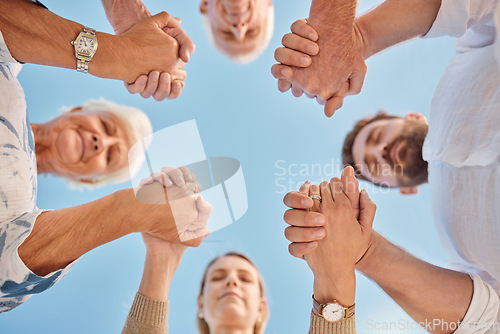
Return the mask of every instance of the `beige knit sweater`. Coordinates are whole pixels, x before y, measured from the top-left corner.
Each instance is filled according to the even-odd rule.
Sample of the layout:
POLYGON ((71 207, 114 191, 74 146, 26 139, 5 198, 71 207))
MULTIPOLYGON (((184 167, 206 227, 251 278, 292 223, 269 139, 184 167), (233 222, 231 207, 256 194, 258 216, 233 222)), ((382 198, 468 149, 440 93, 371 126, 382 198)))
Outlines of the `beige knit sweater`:
POLYGON ((134 300, 121 334, 164 334, 168 333, 168 326, 167 322, 168 314, 168 301, 160 301, 154 300, 137 293, 134 300))
MULTIPOLYGON (((159 301, 148 298, 137 293, 121 334, 168 334, 168 328, 167 321, 168 315, 168 302, 159 301)), ((355 323, 355 316, 337 323, 329 323, 323 318, 311 313, 309 334, 356 334, 355 323)))

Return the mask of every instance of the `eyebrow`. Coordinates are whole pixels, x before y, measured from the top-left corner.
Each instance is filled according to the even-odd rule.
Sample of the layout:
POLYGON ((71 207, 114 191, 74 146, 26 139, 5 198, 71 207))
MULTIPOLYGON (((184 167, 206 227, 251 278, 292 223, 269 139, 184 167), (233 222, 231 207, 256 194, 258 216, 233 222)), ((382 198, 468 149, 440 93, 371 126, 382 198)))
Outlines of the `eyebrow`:
POLYGON ((367 138, 366 142, 370 142, 374 140, 374 137, 373 139, 375 131, 379 128, 378 127, 374 127, 371 131, 367 138))
MULTIPOLYGON (((219 268, 212 271, 209 275, 210 276, 214 274, 219 272, 226 273, 229 271, 223 268, 219 268)), ((247 274, 252 275, 250 271, 246 269, 241 268, 236 270, 238 274, 239 273, 243 273, 247 274)))

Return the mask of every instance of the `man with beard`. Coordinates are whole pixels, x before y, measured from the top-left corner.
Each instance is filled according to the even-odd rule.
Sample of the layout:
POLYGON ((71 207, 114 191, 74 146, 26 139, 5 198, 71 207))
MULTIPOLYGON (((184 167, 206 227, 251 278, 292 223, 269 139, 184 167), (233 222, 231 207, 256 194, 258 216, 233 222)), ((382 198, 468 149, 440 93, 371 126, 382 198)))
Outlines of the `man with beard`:
MULTIPOLYGON (((500 27, 500 4, 498 0, 483 0, 479 1, 461 0, 411 1, 389 0, 348 24, 360 28, 356 39, 363 44, 358 51, 365 59, 389 47, 418 36, 437 37, 446 35, 456 37, 456 52, 446 69, 435 91, 430 110, 429 128, 422 149, 422 158, 426 161, 435 222, 442 241, 450 256, 447 267, 454 273, 417 259, 378 234, 374 234, 363 255, 363 261, 369 267, 355 263, 356 268, 379 285, 417 322, 439 321, 443 312, 456 319, 454 328, 434 327, 432 333, 500 333, 500 262, 499 258, 500 222, 500 129, 500 65, 498 32, 500 27), (449 297, 455 298, 450 304, 449 297), (455 283, 455 288, 448 290, 455 283)), ((404 162, 400 177, 393 175, 386 181, 381 171, 394 173, 395 169, 391 164, 404 161, 407 157, 405 140, 388 138, 381 134, 380 140, 388 142, 377 149, 377 133, 362 129, 352 138, 353 144, 344 152, 352 156, 351 163, 362 169, 361 174, 373 182, 391 186, 416 186, 402 183, 406 176, 404 162), (377 172, 376 167, 385 162, 390 165, 377 172)), ((298 66, 297 51, 302 54, 313 44, 314 38, 304 43, 305 36, 311 35, 311 28, 306 21, 297 21, 292 28, 293 33, 283 40, 284 47, 275 58, 284 65, 298 66)), ((288 194, 284 203, 295 210, 310 209, 311 205, 304 205, 300 193, 288 194)), ((284 219, 291 225, 313 227, 303 211, 297 211, 297 220, 290 219, 290 214, 284 219)), ((303 236, 305 230, 287 238, 295 244, 291 249, 308 246, 303 236)), ((281 80, 285 80, 284 70, 292 75, 292 68, 277 64, 272 71, 281 80)), ((293 256, 303 257, 310 249, 300 252, 292 252, 293 256)), ((330 257, 343 257, 341 252, 330 257)), ((307 237, 308 242, 319 241, 307 237)))
POLYGON ((413 194, 418 192, 418 185, 428 182, 427 163, 422 157, 422 148, 428 129, 426 119, 421 113, 408 113, 405 118, 387 115, 384 111, 379 111, 376 116, 363 119, 357 122, 354 128, 346 136, 342 150, 343 165, 349 165, 354 167, 357 178, 365 180, 381 186, 390 188, 399 187, 402 194, 413 194))

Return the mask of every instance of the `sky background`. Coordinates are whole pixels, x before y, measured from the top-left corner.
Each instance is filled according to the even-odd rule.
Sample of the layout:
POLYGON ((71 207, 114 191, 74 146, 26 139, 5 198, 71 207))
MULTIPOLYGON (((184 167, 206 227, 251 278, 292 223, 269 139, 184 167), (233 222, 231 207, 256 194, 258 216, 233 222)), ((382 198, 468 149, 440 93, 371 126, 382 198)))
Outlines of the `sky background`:
MULTIPOLYGON (((290 256, 283 233, 286 226, 282 218, 285 208, 281 201, 286 191, 296 190, 303 181, 319 182, 340 175, 340 153, 344 137, 358 119, 382 109, 392 114, 404 116, 410 110, 428 115, 433 91, 454 51, 453 39, 415 40, 388 50, 368 60, 368 72, 362 94, 348 99, 332 119, 325 118, 322 107, 305 97, 296 99, 289 93, 281 94, 270 72, 274 51, 293 22, 308 15, 310 1, 288 0, 275 2, 276 23, 274 36, 269 47, 257 61, 244 65, 230 62, 211 47, 202 26, 198 1, 174 1, 146 0, 145 4, 152 14, 164 10, 183 19, 182 26, 196 43, 196 52, 187 66, 186 87, 178 100, 158 102, 128 93, 121 82, 97 78, 70 70, 28 65, 20 72, 19 79, 25 91, 30 122, 41 123, 57 116, 60 106, 77 106, 89 99, 103 98, 142 109, 150 116, 155 131, 192 119, 196 120, 207 156, 232 157, 240 161, 246 181, 249 209, 239 221, 213 234, 197 249, 188 249, 174 278, 170 292, 169 333, 195 333, 196 299, 204 266, 216 255, 229 251, 243 252, 253 260, 264 277, 271 314, 266 333, 306 333, 309 326, 313 277, 305 262, 290 256)), ((95 333, 120 333, 141 279, 145 250, 139 234, 133 234, 98 248, 82 257, 66 277, 46 292, 34 296, 21 306, 0 316, 0 333, 95 333)), ((385 191, 362 182, 378 207, 374 225, 375 229, 416 256, 437 265, 444 265, 447 258, 436 234, 431 213, 431 202, 428 185, 422 187, 419 195, 402 197, 397 190, 385 191)), ((374 284, 358 273, 356 308, 358 333, 422 333, 405 313, 374 284), (369 330, 374 321, 408 323, 412 331, 369 330)), ((41 175, 38 180, 38 208, 57 209, 86 203, 131 185, 127 183, 105 187, 94 191, 69 190, 62 179, 41 175)), ((74 1, 44 0, 44 4, 57 14, 101 31, 112 32, 99 1, 80 3, 74 1)), ((361 0, 359 10, 361 14, 381 1, 361 0)))

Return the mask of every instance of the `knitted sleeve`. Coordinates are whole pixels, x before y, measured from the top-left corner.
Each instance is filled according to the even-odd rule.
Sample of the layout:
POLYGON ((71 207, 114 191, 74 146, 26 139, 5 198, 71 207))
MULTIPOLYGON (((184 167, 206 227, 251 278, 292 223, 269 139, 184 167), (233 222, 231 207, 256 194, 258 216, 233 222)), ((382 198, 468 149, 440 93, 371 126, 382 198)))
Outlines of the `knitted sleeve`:
POLYGON ((129 313, 122 331, 122 334, 168 334, 168 328, 167 319, 168 317, 168 308, 169 304, 168 301, 159 301, 148 298, 138 293, 137 293, 129 313))
POLYGON ((311 312, 311 316, 309 334, 356 334, 355 319, 355 315, 347 319, 342 320, 336 323, 332 323, 327 321, 323 318, 314 314, 315 313, 311 312))

